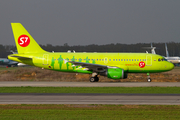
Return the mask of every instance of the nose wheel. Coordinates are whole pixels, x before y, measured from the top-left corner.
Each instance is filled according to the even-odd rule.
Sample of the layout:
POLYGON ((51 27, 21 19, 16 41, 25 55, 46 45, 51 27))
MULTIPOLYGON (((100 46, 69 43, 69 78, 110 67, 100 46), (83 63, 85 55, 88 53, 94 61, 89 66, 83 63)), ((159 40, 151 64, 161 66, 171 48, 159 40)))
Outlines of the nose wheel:
POLYGON ((147 82, 151 82, 151 78, 147 78, 147 82))
POLYGON ((149 73, 147 73, 147 82, 151 82, 151 79, 149 73))

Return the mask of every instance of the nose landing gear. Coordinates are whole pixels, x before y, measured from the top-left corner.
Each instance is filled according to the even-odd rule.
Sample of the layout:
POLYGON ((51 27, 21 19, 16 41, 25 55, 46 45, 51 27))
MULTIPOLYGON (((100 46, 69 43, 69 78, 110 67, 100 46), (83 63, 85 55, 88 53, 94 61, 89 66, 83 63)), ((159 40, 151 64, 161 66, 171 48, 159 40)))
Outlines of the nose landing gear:
POLYGON ((148 72, 147 75, 147 82, 151 82, 150 74, 148 72))

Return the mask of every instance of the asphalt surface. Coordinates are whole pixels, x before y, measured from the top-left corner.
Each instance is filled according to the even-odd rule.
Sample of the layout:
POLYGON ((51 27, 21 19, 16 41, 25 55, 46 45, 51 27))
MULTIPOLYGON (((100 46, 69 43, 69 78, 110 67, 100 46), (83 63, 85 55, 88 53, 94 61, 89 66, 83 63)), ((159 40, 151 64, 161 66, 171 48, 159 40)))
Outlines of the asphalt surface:
MULTIPOLYGON (((0 93, 0 104, 122 104, 127 105, 125 104, 132 105, 180 105, 180 94, 77 94, 47 93, 0 93)), ((147 87, 154 86, 167 87, 171 87, 175 86, 180 87, 180 83, 174 82, 150 82, 152 83, 145 82, 114 82, 103 82, 105 83, 99 82, 92 83, 88 82, 29 82, 10 81, 6 82, 0 82, 0 87, 18 87, 22 86, 43 87, 147 87)))
POLYGON ((0 83, 0 87, 19 87, 24 86, 41 87, 149 87, 153 86, 156 87, 154 86, 163 87, 172 87, 177 86, 175 87, 180 87, 180 82, 96 82, 92 83, 88 82, 44 82, 40 81, 42 82, 34 81, 36 82, 32 81, 34 82, 26 81, 9 81, 5 82, 3 81, 1 82, 0 83))
POLYGON ((110 104, 137 105, 180 105, 180 94, 63 94, 47 93, 49 94, 41 93, 43 94, 29 93, 31 94, 25 93, 1 93, 0 96, 0 104, 110 104))

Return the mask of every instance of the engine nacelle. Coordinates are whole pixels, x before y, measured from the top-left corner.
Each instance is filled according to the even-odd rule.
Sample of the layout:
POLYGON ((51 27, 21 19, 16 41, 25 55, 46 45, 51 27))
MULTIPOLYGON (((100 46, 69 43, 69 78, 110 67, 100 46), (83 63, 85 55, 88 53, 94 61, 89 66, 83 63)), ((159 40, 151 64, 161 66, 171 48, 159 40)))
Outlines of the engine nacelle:
POLYGON ((124 73, 124 69, 118 68, 110 68, 105 71, 105 72, 99 74, 101 75, 109 77, 107 78, 116 79, 122 79, 127 78, 127 73, 124 73))

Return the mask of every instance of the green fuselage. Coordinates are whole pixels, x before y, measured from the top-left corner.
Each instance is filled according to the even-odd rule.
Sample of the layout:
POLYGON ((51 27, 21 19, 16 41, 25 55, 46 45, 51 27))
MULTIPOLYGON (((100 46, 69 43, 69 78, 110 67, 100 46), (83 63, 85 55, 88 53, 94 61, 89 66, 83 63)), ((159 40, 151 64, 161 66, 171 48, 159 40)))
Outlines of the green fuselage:
POLYGON ((95 64, 108 66, 121 68, 124 69, 124 72, 129 73, 148 73, 161 72, 168 71, 174 68, 173 64, 167 61, 165 61, 163 57, 159 55, 143 53, 75 53, 57 52, 55 53, 45 52, 43 53, 35 53, 17 54, 17 56, 22 56, 31 58, 33 59, 21 59, 9 56, 8 58, 15 61, 24 63, 26 64, 48 69, 59 71, 68 72, 90 73, 92 73, 93 72, 85 69, 87 68, 83 68, 79 66, 75 66, 67 61, 72 61, 95 64), (140 66, 140 62, 144 62, 144 66, 140 66))

